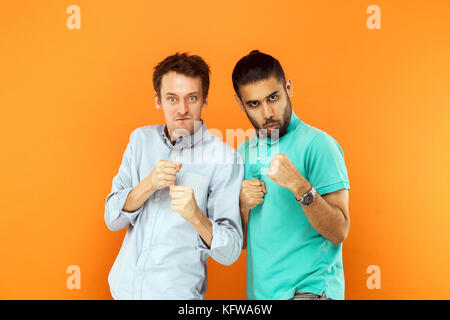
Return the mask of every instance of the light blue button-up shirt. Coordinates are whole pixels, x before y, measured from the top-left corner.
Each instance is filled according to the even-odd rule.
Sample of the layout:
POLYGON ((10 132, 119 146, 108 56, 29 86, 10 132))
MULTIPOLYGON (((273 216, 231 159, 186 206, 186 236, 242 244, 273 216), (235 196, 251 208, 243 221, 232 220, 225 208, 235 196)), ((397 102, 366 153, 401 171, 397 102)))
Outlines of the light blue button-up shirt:
POLYGON ((206 263, 209 256, 221 264, 230 265, 240 256, 243 238, 239 208, 239 195, 244 173, 242 160, 237 152, 208 131, 203 122, 199 129, 191 135, 179 139, 173 146, 164 132, 165 125, 140 127, 132 132, 118 173, 113 180, 111 193, 107 196, 104 216, 108 228, 114 231, 128 227, 122 246, 109 274, 108 281, 113 299, 203 299, 207 288, 207 276, 206 263), (175 185, 192 186, 198 206, 212 223, 213 235, 211 248, 208 248, 192 225, 171 209, 171 200, 168 187, 157 191, 138 209, 130 213, 122 211, 128 194, 139 182, 150 174, 159 160, 167 160, 183 163, 177 175, 175 185))

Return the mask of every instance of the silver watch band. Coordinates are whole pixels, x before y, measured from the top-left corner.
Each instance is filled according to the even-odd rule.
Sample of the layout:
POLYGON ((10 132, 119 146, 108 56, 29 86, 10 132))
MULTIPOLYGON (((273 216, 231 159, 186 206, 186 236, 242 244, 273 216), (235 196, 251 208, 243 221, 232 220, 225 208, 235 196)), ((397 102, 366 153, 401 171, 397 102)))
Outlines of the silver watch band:
POLYGON ((299 201, 299 203, 303 206, 308 206, 312 204, 313 201, 314 203, 316 193, 316 189, 312 186, 310 190, 303 195, 299 201), (310 201, 305 201, 308 199, 310 201))

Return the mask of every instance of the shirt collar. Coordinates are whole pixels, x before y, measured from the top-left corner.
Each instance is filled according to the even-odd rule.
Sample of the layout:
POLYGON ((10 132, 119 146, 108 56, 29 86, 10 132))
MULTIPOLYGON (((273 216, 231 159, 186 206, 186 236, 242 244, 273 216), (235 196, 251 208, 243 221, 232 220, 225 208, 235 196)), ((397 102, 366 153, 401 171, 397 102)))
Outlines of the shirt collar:
POLYGON ((186 136, 182 136, 178 138, 173 146, 168 136, 167 129, 167 125, 160 126, 160 135, 163 140, 169 147, 178 149, 191 148, 202 140, 203 136, 203 133, 207 131, 206 125, 202 119, 200 119, 201 125, 193 134, 186 136))
POLYGON ((292 109, 292 112, 289 124, 285 134, 281 137, 277 139, 273 139, 269 138, 260 139, 256 130, 254 135, 249 141, 249 142, 250 147, 256 147, 258 141, 263 142, 267 144, 272 145, 277 142, 285 136, 289 134, 294 131, 298 126, 301 121, 300 120, 296 115, 292 109))

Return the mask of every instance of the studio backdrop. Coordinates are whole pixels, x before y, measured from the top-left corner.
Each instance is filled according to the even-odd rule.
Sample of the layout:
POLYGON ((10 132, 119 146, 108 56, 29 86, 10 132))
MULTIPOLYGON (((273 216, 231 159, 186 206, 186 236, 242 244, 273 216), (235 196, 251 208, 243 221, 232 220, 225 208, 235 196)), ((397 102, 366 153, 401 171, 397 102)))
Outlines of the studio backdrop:
MULTIPOLYGON (((202 56, 212 68, 209 105, 201 114, 207 125, 225 138, 227 129, 251 129, 252 125, 234 100, 231 73, 236 62, 255 48, 279 59, 293 86, 292 106, 299 118, 333 136, 343 149, 350 182, 350 232, 343 245, 343 260, 346 284, 346 299, 450 299, 450 206, 449 202, 450 160, 450 1, 386 1, 382 0, 312 1, 259 0, 255 1, 145 1, 61 0, 24 1, 2 0, 0 4, 0 132, 1 148, 0 299, 111 299, 107 278, 126 231, 110 232, 104 221, 105 201, 117 172, 131 132, 137 127, 164 123, 164 114, 155 108, 152 78, 153 66, 174 52, 188 52, 202 56)), ((232 266, 222 266, 209 258, 207 299, 246 299, 246 249, 232 266)))

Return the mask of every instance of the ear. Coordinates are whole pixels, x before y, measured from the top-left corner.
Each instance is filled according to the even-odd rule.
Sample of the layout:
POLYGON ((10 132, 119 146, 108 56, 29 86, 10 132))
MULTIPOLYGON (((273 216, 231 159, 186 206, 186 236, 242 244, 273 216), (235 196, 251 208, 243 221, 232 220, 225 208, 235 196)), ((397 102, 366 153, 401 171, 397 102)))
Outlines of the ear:
POLYGON ((287 79, 286 84, 286 90, 290 98, 291 97, 293 96, 293 90, 292 83, 290 79, 287 79))
POLYGON ((160 99, 158 96, 158 95, 155 91, 155 108, 158 109, 162 109, 162 107, 160 99))
POLYGON ((203 101, 202 108, 206 108, 208 104, 208 98, 207 97, 203 99, 203 101))
POLYGON ((245 112, 245 109, 243 104, 239 96, 238 95, 234 95, 234 97, 237 103, 241 110, 241 111, 245 112))

